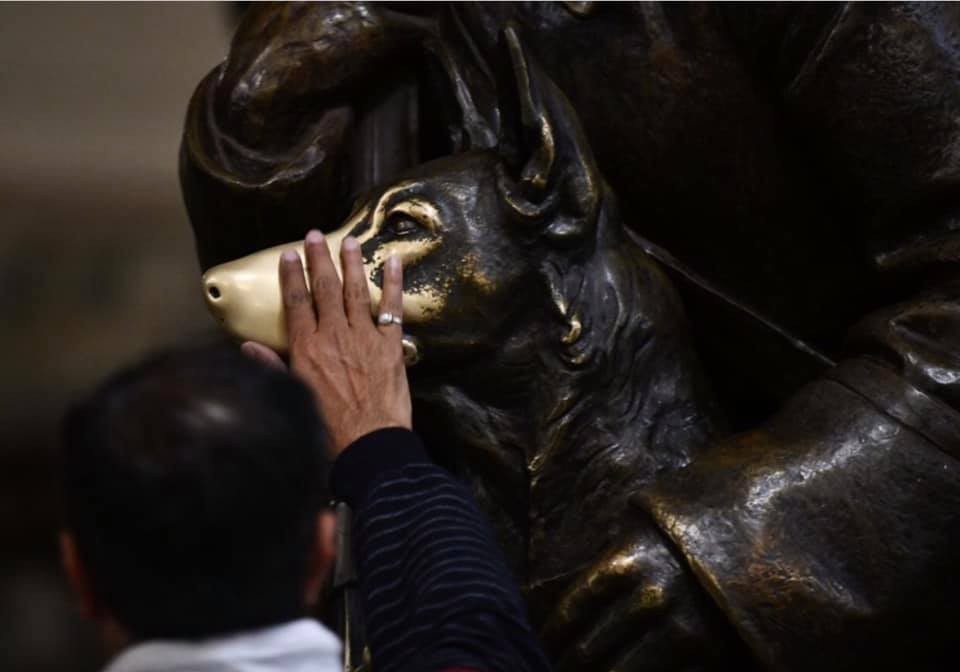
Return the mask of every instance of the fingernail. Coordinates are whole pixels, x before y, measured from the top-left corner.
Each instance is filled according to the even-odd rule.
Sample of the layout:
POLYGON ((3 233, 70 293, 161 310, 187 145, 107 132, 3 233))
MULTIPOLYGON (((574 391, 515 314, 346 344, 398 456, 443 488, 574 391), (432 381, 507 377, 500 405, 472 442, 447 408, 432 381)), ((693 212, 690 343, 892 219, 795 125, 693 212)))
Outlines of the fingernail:
POLYGON ((401 261, 399 256, 396 254, 391 254, 387 261, 388 269, 392 271, 398 271, 400 268, 401 261))
POLYGON ((344 250, 351 251, 358 249, 359 245, 356 239, 352 236, 347 236, 344 240, 342 245, 344 250))
POLYGON ((322 243, 324 239, 323 233, 315 229, 309 231, 306 236, 306 242, 314 244, 322 243))
POLYGON ((296 251, 292 250, 285 250, 281 256, 283 261, 288 262, 293 262, 297 260, 299 255, 296 251))

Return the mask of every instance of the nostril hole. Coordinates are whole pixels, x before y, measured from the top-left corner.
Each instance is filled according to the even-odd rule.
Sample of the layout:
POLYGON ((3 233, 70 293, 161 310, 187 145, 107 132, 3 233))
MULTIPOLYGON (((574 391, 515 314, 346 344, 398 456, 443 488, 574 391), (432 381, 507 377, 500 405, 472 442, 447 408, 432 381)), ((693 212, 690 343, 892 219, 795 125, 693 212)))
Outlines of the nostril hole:
POLYGON ((219 289, 216 285, 210 285, 207 290, 210 297, 215 300, 221 298, 221 293, 219 289))

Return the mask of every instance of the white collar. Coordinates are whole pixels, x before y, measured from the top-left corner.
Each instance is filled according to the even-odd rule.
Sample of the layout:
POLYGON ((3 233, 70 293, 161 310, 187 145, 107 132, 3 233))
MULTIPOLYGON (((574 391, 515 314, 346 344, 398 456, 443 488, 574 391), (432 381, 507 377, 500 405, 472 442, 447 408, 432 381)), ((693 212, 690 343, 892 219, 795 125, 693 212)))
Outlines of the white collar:
POLYGON ((312 619, 302 619, 280 625, 220 638, 196 641, 150 641, 132 646, 117 656, 103 672, 274 672, 341 672, 341 643, 334 634, 312 619))

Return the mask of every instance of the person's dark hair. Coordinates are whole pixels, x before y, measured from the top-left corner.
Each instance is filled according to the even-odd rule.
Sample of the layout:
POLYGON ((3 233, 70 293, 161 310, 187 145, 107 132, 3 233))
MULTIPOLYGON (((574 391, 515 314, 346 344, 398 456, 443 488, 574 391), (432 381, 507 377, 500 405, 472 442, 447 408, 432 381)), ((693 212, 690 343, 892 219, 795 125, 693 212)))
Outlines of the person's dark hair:
POLYGON ((99 599, 135 638, 198 638, 272 625, 304 615, 304 588, 316 514, 326 502, 325 434, 308 389, 287 374, 269 369, 229 348, 208 349, 163 353, 110 378, 90 398, 69 411, 64 423, 64 480, 65 518, 99 599))

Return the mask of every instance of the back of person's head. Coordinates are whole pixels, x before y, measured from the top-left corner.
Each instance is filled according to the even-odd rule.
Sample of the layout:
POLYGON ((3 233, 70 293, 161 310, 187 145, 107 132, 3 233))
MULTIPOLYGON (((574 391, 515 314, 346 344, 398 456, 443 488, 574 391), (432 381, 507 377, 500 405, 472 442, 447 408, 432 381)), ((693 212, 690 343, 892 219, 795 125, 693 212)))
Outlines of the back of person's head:
POLYGON ((90 398, 70 411, 64 423, 66 524, 96 597, 134 639, 199 638, 271 625, 303 616, 308 559, 315 546, 315 520, 325 501, 326 473, 323 430, 308 389, 286 374, 269 369, 229 349, 207 349, 160 354, 109 379, 90 398))

